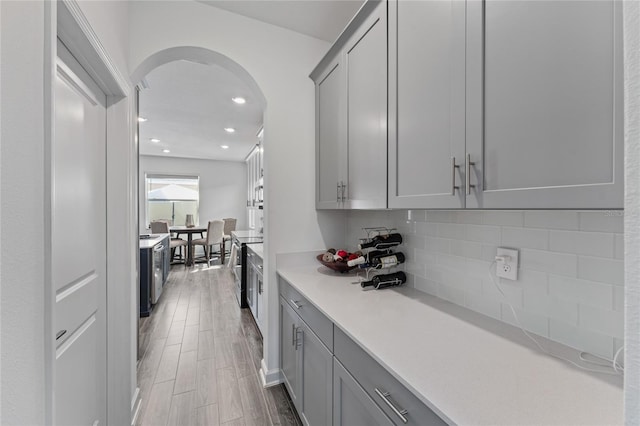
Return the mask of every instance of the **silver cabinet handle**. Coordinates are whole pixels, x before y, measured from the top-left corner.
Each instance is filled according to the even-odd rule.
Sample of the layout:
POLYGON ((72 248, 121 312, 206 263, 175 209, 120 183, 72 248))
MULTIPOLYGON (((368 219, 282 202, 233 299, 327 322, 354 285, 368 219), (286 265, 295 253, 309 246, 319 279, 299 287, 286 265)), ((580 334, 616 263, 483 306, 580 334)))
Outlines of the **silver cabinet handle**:
POLYGON ((290 299, 290 301, 294 306, 297 309, 299 309, 303 306, 298 303, 299 302, 292 300, 294 299, 290 299))
POLYGON ((336 201, 338 204, 341 200, 340 192, 341 190, 341 182, 337 182, 337 186, 336 201))
POLYGON ((64 335, 68 332, 66 331, 68 330, 64 329, 59 331, 56 333, 56 340, 58 340, 64 335))
POLYGON ((460 188, 458 187, 460 186, 456 186, 455 181, 456 183, 456 169, 460 167, 460 166, 455 164, 455 157, 451 157, 451 166, 452 174, 451 178, 452 180, 451 195, 455 196, 455 190, 460 188))
POLYGON ((302 346, 304 339, 303 340, 304 332, 304 331, 299 328, 301 327, 297 327, 296 329, 295 344, 295 348, 296 350, 300 347, 302 346), (300 333, 302 338, 299 337, 298 333, 300 333))
POLYGON ((475 188, 475 185, 471 185, 471 166, 475 165, 475 162, 471 162, 471 155, 467 152, 466 159, 466 195, 470 195, 471 193, 471 187, 475 188))
POLYGON ((408 411, 404 409, 398 409, 389 398, 390 394, 389 392, 380 391, 378 388, 374 388, 376 393, 394 412, 402 421, 405 425, 408 421, 407 417, 408 411))
POLYGON ((341 201, 344 202, 346 201, 345 191, 346 189, 346 185, 342 180, 341 191, 341 201))
POLYGON ((296 328, 295 324, 292 324, 292 346, 296 346, 295 337, 296 339, 296 328))

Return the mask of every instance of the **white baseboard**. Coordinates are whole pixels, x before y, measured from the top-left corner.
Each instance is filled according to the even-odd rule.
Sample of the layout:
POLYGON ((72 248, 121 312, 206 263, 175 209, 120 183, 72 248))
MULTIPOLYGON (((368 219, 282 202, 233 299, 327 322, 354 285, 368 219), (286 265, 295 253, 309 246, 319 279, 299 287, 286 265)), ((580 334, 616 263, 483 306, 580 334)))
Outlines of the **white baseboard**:
POLYGON ((137 424, 138 417, 141 413, 140 414, 141 405, 140 388, 136 387, 132 401, 131 408, 132 406, 131 417, 131 426, 135 426, 136 422, 137 424))
POLYGON ((261 367, 259 373, 260 379, 263 387, 269 387, 277 385, 282 383, 281 369, 276 369, 268 370, 268 369, 263 358, 261 361, 261 367))

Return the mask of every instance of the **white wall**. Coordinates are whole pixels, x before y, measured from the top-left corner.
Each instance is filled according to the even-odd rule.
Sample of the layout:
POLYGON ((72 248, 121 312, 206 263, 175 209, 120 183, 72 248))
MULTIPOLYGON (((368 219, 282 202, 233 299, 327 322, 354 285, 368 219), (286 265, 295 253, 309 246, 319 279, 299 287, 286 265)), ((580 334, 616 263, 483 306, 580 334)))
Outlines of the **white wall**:
POLYGON ((1 410, 0 425, 45 424, 44 323, 44 252, 43 248, 44 222, 44 101, 44 65, 45 15, 43 2, 4 2, 0 3, 0 121, 2 125, 0 129, 0 179, 1 185, 0 236, 2 267, 0 278, 2 295, 0 303, 0 322, 1 344, 0 366, 1 410))
POLYGON ((145 173, 155 173, 200 176, 199 186, 200 196, 199 210, 200 224, 205 225, 210 220, 234 217, 238 219, 236 229, 246 229, 246 201, 247 187, 246 164, 242 162, 204 160, 171 157, 149 156, 140 156, 139 176, 140 212, 140 226, 141 230, 147 226, 145 219, 145 173))
POLYGON ((625 54, 625 204, 625 284, 626 288, 625 299, 625 396, 625 425, 640 425, 640 184, 639 180, 640 174, 640 2, 632 2, 624 2, 625 54))
POLYGON ((206 48, 225 55, 243 67, 255 80, 266 98, 267 108, 264 117, 265 139, 265 257, 265 290, 270 309, 265 340, 265 359, 269 373, 276 373, 279 364, 278 338, 277 283, 275 279, 275 253, 314 249, 330 244, 341 239, 334 213, 316 213, 314 206, 315 155, 314 140, 314 86, 308 75, 329 47, 329 43, 195 2, 147 1, 133 3, 131 9, 131 69, 135 70, 144 59, 155 53, 168 48, 180 46, 194 46, 206 48), (326 235, 321 229, 319 223, 325 223, 326 235))

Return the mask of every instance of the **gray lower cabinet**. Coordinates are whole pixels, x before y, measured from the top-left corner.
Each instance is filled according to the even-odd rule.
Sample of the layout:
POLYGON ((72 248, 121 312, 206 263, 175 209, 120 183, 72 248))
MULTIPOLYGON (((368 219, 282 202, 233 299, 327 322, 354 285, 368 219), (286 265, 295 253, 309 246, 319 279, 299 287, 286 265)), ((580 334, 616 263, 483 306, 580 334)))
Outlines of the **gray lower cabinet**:
POLYGON ((332 381, 333 373, 332 354, 304 321, 298 315, 285 299, 280 298, 281 334, 281 369, 285 385, 297 410, 300 417, 305 425, 319 426, 331 424, 332 410, 332 381))
POLYGON ((364 425, 368 426, 381 425, 393 425, 393 423, 373 401, 345 368, 334 358, 333 410, 333 426, 353 426, 364 425))

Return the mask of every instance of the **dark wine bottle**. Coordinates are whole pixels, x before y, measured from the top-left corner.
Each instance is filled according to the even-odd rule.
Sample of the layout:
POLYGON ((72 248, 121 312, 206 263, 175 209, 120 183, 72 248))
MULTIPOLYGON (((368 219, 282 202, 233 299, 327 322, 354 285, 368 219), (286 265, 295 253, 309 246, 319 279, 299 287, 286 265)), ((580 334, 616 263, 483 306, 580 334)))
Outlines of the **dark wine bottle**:
POLYGON ((379 256, 388 254, 390 250, 373 250, 356 258, 347 262, 348 266, 353 266, 367 264, 374 258, 379 256))
POLYGON ((393 247, 398 245, 402 243, 402 236, 397 233, 393 233, 395 234, 380 235, 373 237, 370 242, 364 243, 359 244, 359 249, 374 248, 379 249, 383 249, 393 247))
POLYGON ((368 260, 373 267, 384 269, 392 267, 401 264, 405 262, 405 257, 403 253, 399 252, 397 253, 393 253, 381 255, 368 260))
POLYGON ((382 289, 387 287, 398 286, 406 282, 406 276, 404 272, 400 271, 399 272, 388 274, 383 274, 374 276, 371 280, 361 282, 361 286, 364 288, 372 286, 377 289, 382 289))

